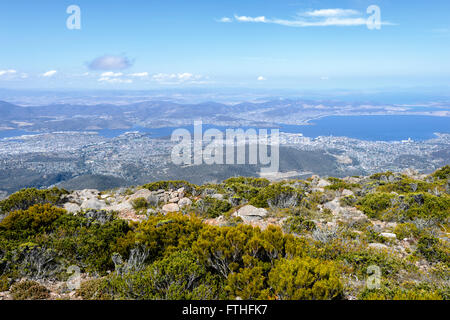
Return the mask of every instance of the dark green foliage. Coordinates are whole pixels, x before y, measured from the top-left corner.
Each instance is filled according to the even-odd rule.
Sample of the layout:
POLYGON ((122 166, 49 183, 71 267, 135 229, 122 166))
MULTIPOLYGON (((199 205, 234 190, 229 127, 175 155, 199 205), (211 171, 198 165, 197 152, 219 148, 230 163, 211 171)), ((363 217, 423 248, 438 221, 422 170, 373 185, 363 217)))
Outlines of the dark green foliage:
POLYGON ((268 186, 259 191, 255 197, 250 200, 250 204, 262 208, 270 207, 281 208, 286 208, 293 207, 297 206, 300 202, 303 196, 303 192, 292 187, 283 185, 282 183, 276 183, 268 186))
POLYGON ((325 187, 325 189, 330 190, 334 190, 334 191, 338 190, 349 189, 349 190, 353 188, 358 188, 361 186, 358 184, 351 184, 346 182, 341 179, 335 178, 331 178, 331 177, 327 179, 331 182, 331 185, 325 187))
POLYGON ((13 194, 8 198, 0 202, 0 212, 8 212, 18 210, 25 210, 34 205, 39 204, 46 204, 59 205, 64 202, 62 198, 63 195, 68 194, 66 190, 55 188, 44 190, 39 190, 32 188, 30 189, 24 189, 13 194))
POLYGON ((287 232, 300 234, 306 231, 310 231, 315 230, 316 226, 314 222, 310 220, 308 220, 301 216, 295 216, 288 218, 288 219, 285 223, 284 229, 285 228, 287 232))
POLYGON ((134 210, 137 210, 146 209, 148 206, 149 205, 146 199, 142 197, 132 200, 131 204, 132 204, 134 210))
POLYGON ((432 176, 438 179, 442 180, 446 180, 450 179, 450 165, 447 165, 442 168, 436 171, 432 176))
POLYGON ((196 187, 196 186, 186 181, 182 180, 174 180, 172 181, 160 181, 147 184, 142 186, 142 187, 151 191, 157 191, 161 189, 167 190, 171 189, 175 190, 183 187, 184 188, 186 193, 191 193, 196 187))
POLYGON ((194 204, 194 210, 200 214, 200 215, 205 216, 209 218, 215 218, 229 211, 233 206, 227 201, 217 199, 210 197, 206 197, 199 200, 194 204))
POLYGON ((432 236, 426 235, 420 238, 418 242, 417 249, 417 253, 423 257, 430 262, 439 262, 450 263, 450 248, 442 243, 441 244, 440 240, 432 236))
POLYGON ((37 282, 28 280, 27 280, 12 284, 10 291, 12 296, 14 300, 41 300, 50 298, 50 293, 48 289, 37 282))
POLYGON ((262 178, 242 177, 234 177, 226 180, 224 182, 225 185, 239 184, 243 184, 257 188, 262 188, 267 187, 270 183, 270 181, 266 179, 262 178))
POLYGON ((359 204, 359 209, 363 211, 368 217, 373 218, 379 218, 380 213, 387 209, 391 206, 391 201, 395 196, 391 194, 385 193, 373 193, 369 194, 359 201, 358 206, 359 204))

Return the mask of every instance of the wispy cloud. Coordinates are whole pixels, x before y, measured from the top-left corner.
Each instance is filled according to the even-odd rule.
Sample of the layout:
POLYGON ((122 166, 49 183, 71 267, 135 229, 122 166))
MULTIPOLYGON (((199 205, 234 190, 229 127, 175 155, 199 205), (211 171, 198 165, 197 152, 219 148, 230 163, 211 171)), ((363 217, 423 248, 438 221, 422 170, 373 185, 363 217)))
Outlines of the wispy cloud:
POLYGON ((142 72, 138 73, 133 73, 128 76, 134 77, 143 78, 144 78, 149 76, 148 72, 142 72))
MULTIPOLYGON (((226 22, 258 23, 274 24, 291 27, 321 27, 338 26, 342 27, 349 26, 366 26, 369 20, 359 11, 351 9, 346 9, 336 8, 334 9, 325 9, 313 10, 299 13, 292 19, 267 18, 266 16, 257 16, 255 17, 235 14, 233 18, 227 18, 226 22)), ((394 25, 394 24, 383 20, 382 25, 394 25)))
POLYGON ((227 17, 224 17, 220 19, 216 19, 216 21, 224 23, 231 23, 233 20, 231 18, 227 17))
POLYGON ((169 74, 163 73, 159 73, 152 76, 152 80, 157 82, 161 84, 176 84, 187 83, 196 84, 205 83, 204 78, 204 77, 200 75, 196 75, 189 73, 175 73, 169 74))
POLYGON ((0 76, 6 75, 10 75, 18 73, 16 72, 18 71, 11 69, 7 70, 0 70, 0 76))
POLYGON ((107 71, 116 70, 122 70, 128 68, 132 65, 132 63, 127 57, 121 56, 108 55, 104 55, 95 59, 87 65, 92 70, 103 70, 107 71))
POLYGON ((335 9, 322 9, 304 12, 299 14, 301 15, 313 17, 334 17, 347 16, 356 15, 360 14, 360 12, 356 10, 350 9, 341 9, 339 8, 335 9))
POLYGON ((42 74, 43 77, 52 77, 57 74, 57 71, 55 70, 52 70, 48 71, 42 74))
POLYGON ((102 82, 114 84, 129 84, 133 83, 133 80, 129 79, 116 78, 102 77, 98 79, 98 82, 102 82))
POLYGON ((260 76, 256 79, 259 81, 263 81, 267 80, 264 76, 260 76))
POLYGON ((119 72, 118 73, 110 72, 105 72, 101 74, 101 77, 115 78, 120 77, 124 74, 119 72))

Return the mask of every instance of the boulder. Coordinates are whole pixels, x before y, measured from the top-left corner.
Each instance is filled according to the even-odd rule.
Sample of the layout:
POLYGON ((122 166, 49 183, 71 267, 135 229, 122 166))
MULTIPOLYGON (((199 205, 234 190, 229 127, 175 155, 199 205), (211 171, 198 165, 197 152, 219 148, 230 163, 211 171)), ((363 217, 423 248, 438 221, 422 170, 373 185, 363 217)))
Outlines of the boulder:
POLYGON ((391 233, 381 233, 380 236, 381 236, 388 239, 395 239, 397 238, 396 235, 397 234, 391 233))
POLYGON ((219 200, 223 200, 224 198, 225 197, 221 194, 216 193, 216 194, 211 195, 211 198, 217 199, 219 200))
POLYGON ((192 202, 189 198, 185 197, 181 199, 178 202, 179 207, 183 207, 188 206, 192 204, 192 202))
POLYGON ((130 196, 128 200, 131 201, 132 201, 139 198, 143 198, 147 200, 148 198, 152 196, 152 192, 147 189, 141 189, 137 191, 137 192, 130 196))
POLYGON ((70 213, 76 213, 80 211, 81 211, 81 207, 77 204, 75 203, 71 203, 69 202, 64 204, 64 209, 68 211, 70 213))
POLYGON ((176 203, 180 200, 179 199, 178 197, 176 197, 169 199, 169 202, 172 203, 176 203))
POLYGON ((326 180, 322 179, 320 179, 317 184, 317 187, 322 188, 327 187, 325 186, 329 186, 332 184, 326 180))
POLYGON ((262 208, 257 208, 251 205, 247 205, 237 210, 234 215, 240 217, 244 222, 248 222, 260 220, 267 216, 267 210, 262 208))
POLYGON ((170 203, 168 204, 167 204, 162 207, 162 211, 166 213, 171 212, 176 212, 180 210, 180 208, 178 204, 174 203, 170 203))
POLYGON ((350 190, 345 189, 341 192, 341 196, 345 197, 346 196, 354 196, 354 193, 350 190))
POLYGON ((104 209, 106 208, 106 204, 105 201, 97 199, 90 199, 83 201, 83 203, 81 205, 81 209, 92 209, 99 210, 104 209))

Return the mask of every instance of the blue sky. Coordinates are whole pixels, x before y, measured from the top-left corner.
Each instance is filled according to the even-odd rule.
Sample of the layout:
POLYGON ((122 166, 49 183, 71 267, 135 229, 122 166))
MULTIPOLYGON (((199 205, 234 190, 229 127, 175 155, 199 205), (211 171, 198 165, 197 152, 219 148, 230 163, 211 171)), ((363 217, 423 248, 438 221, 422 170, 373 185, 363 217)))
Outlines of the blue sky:
POLYGON ((207 1, 165 0, 156 1, 120 0, 109 1, 97 0, 16 0, 0 2, 0 88, 129 89, 143 89, 189 87, 309 88, 318 89, 436 86, 450 88, 450 0, 423 1, 382 1, 350 0, 346 1, 246 0, 211 0, 207 1), (68 30, 66 20, 71 15, 65 12, 69 5, 77 5, 81 10, 81 30, 68 30), (370 15, 366 11, 370 5, 377 5, 381 11, 381 30, 369 30, 365 22, 370 15))

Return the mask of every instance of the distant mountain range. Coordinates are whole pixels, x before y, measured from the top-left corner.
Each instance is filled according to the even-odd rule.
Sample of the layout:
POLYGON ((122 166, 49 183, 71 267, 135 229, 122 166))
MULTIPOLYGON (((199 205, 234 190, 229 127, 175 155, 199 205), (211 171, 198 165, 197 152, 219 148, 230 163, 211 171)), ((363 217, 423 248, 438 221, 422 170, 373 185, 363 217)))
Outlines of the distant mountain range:
POLYGON ((416 114, 431 115, 435 112, 440 112, 440 116, 446 112, 450 115, 450 109, 437 106, 424 110, 417 111, 412 107, 377 105, 366 105, 359 103, 351 103, 328 100, 319 101, 279 99, 260 103, 245 102, 232 105, 214 102, 207 102, 196 104, 182 104, 165 101, 151 101, 122 105, 107 104, 87 105, 59 104, 40 106, 18 106, 0 100, 0 126, 3 130, 8 129, 22 129, 39 132, 66 131, 70 130, 75 131, 109 129, 126 129, 138 126, 153 128, 186 125, 191 125, 194 120, 201 119, 206 123, 227 126, 274 126, 281 123, 290 124, 304 124, 307 120, 330 115, 390 114, 416 114))

